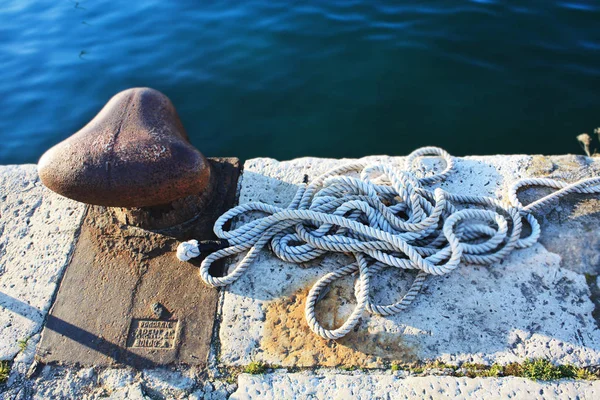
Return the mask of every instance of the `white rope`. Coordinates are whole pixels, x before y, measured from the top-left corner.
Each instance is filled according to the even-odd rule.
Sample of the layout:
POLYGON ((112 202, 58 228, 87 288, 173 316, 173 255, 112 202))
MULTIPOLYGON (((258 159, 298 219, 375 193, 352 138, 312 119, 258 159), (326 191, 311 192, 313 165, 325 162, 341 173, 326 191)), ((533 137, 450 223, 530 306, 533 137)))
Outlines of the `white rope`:
POLYGON ((199 244, 197 240, 191 240, 182 243, 178 246, 176 254, 178 259, 183 261, 187 261, 193 258, 200 256, 199 244))
MULTIPOLYGON (((219 238, 227 240, 229 246, 207 255, 201 264, 200 275, 208 285, 216 287, 232 284, 247 270, 263 247, 269 243, 273 252, 282 260, 295 263, 307 262, 330 252, 353 254, 356 262, 338 268, 319 279, 310 290, 306 301, 305 314, 311 331, 327 339, 340 339, 356 326, 364 310, 381 315, 396 314, 407 308, 419 292, 427 275, 443 275, 453 270, 462 262, 487 265, 498 262, 514 249, 532 246, 540 237, 540 225, 530 212, 542 209, 568 193, 600 193, 600 176, 570 184, 550 179, 522 179, 511 188, 509 195, 510 205, 489 197, 462 195, 428 187, 445 179, 453 171, 454 159, 445 150, 434 147, 424 147, 407 156, 405 169, 383 164, 369 165, 358 162, 335 168, 317 178, 307 186, 302 185, 287 208, 256 202, 242 204, 226 212, 215 222, 214 231, 219 238), (341 327, 331 330, 322 327, 315 316, 315 306, 332 282, 352 274, 358 275, 355 287, 356 305, 350 316, 341 327), (388 267, 419 270, 405 297, 394 303, 386 305, 374 304, 370 286, 371 276, 388 267), (444 170, 432 176, 417 177, 413 165, 420 156, 438 156, 446 162, 444 170), (530 186, 544 186, 559 190, 526 206, 522 205, 517 196, 518 189, 530 186), (225 277, 210 276, 209 269, 214 261, 246 251, 246 255, 225 277), (226 223, 243 214, 257 211, 267 214, 228 231, 222 229, 226 223), (521 238, 523 221, 532 228, 528 236, 521 238)), ((195 240, 180 244, 176 255, 183 261, 200 254, 201 248, 195 240)))

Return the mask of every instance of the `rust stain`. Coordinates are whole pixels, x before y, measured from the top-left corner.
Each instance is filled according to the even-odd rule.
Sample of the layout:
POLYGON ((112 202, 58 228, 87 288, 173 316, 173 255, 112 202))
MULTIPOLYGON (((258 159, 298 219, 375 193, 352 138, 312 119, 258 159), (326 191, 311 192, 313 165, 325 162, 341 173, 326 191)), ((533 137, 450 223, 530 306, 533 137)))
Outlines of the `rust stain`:
POLYGON ((527 169, 527 173, 537 177, 546 176, 551 173, 556 169, 556 164, 554 163, 547 157, 539 155, 536 155, 532 157, 531 163, 527 169))
POLYGON ((176 244, 173 239, 151 232, 132 228, 118 223, 113 213, 100 206, 90 206, 86 219, 87 227, 90 233, 89 238, 90 244, 95 248, 95 262, 106 263, 116 259, 125 259, 133 270, 145 269, 147 261, 166 252, 173 251, 176 244))
POLYGON ((572 155, 558 156, 549 157, 540 155, 533 155, 530 164, 527 168, 527 174, 536 177, 547 177, 564 174, 571 174, 577 177, 577 172, 579 172, 586 167, 585 157, 572 155))
MULTIPOLYGON (((417 361, 416 348, 404 342, 402 335, 384 332, 372 333, 368 332, 367 327, 359 325, 358 329, 337 341, 326 340, 316 335, 309 329, 304 316, 305 301, 309 288, 298 290, 293 295, 273 301, 266 306, 266 316, 262 340, 260 345, 266 362, 283 366, 309 367, 316 366, 334 367, 339 366, 351 366, 371 368, 380 367, 392 360, 409 364, 417 361)), ((351 311, 353 304, 344 304, 346 300, 351 298, 352 285, 343 287, 334 286, 326 297, 319 303, 316 311, 319 321, 328 329, 340 327, 351 311)))
POLYGON ((572 219, 583 217, 598 217, 600 212, 600 200, 596 199, 582 199, 574 205, 574 209, 570 217, 572 219))

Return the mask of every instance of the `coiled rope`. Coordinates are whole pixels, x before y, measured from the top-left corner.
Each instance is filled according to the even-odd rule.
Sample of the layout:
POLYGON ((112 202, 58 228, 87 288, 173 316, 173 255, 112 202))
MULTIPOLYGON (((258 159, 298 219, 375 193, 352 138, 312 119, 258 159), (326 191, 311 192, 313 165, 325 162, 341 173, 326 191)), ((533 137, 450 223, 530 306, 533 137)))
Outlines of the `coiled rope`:
MULTIPOLYGON (((423 147, 407 156, 404 169, 384 164, 369 165, 357 162, 335 168, 317 178, 307 186, 302 184, 287 209, 255 201, 241 204, 222 215, 215 223, 214 230, 217 237, 225 240, 226 247, 207 255, 201 264, 200 275, 207 284, 214 287, 229 285, 241 277, 266 244, 270 243, 273 253, 282 260, 295 263, 303 263, 332 252, 353 254, 356 261, 338 268, 320 278, 309 291, 304 314, 311 330, 325 339, 339 339, 351 331, 357 324, 364 310, 385 316, 399 313, 408 307, 420 291, 427 275, 443 275, 455 269, 461 261, 474 264, 487 265, 500 261, 515 248, 526 248, 536 243, 540 235, 540 225, 531 212, 540 210, 561 197, 570 193, 600 194, 600 177, 586 179, 570 184, 550 179, 523 179, 514 184, 509 193, 509 205, 492 198, 451 193, 430 186, 447 178, 454 168, 454 158, 441 148, 423 147), (351 274, 358 274, 355 286, 356 307, 341 327, 329 330, 321 326, 315 315, 315 306, 332 282, 351 274), (370 282, 372 276, 388 267, 419 270, 407 293, 396 303, 383 305, 373 303, 370 282), (445 161, 445 169, 431 176, 417 177, 414 162, 420 156, 437 156, 445 161), (519 188, 543 185, 558 190, 526 206, 522 205, 517 196, 519 188), (210 276, 209 269, 214 261, 247 251, 240 262, 225 277, 210 276), (222 227, 233 218, 249 212, 261 212, 268 215, 251 221, 226 232, 222 227), (530 233, 525 237, 521 237, 524 222, 530 226, 530 233)), ((200 255, 203 246, 196 241, 181 243, 176 255, 183 261, 200 255)))

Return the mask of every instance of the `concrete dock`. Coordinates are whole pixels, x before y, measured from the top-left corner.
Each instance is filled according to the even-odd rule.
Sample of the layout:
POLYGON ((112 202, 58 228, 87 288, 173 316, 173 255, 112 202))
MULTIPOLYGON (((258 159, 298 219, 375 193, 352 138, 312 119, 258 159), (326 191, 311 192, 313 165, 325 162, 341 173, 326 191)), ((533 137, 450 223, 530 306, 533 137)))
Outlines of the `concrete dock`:
MULTIPOLYGON (((216 321, 205 366, 177 362, 143 369, 117 363, 108 366, 44 363, 38 344, 56 295, 77 243, 88 206, 58 196, 41 185, 34 165, 0 166, 0 358, 10 370, 6 382, 0 385, 0 397, 7 399, 52 398, 129 398, 133 399, 356 398, 600 398, 600 381, 595 380, 600 360, 600 286, 600 199, 593 195, 571 195, 558 201, 552 209, 536 214, 543 229, 538 245, 513 252, 503 261, 491 266, 461 265, 449 275, 429 277, 421 294, 405 312, 387 317, 365 314, 356 330, 339 341, 327 341, 313 334, 304 321, 304 300, 314 281, 347 260, 342 254, 299 265, 282 261, 265 249, 248 271, 234 284, 219 291, 217 311, 210 318, 216 321), (548 365, 567 366, 587 373, 558 379, 538 380, 490 372, 494 366, 522 365, 530 360, 544 360, 548 365)), ((507 198, 508 188, 521 177, 549 177, 569 182, 600 175, 600 158, 568 155, 562 156, 501 155, 457 158, 455 173, 438 185, 449 192, 507 198)), ((238 187, 239 204, 256 201, 285 207, 291 200, 299 185, 348 160, 305 158, 281 162, 266 158, 246 160, 238 187)), ((352 280, 348 278, 334 284, 317 309, 322 323, 337 326, 351 313, 354 299, 352 280)), ((377 301, 390 302, 406 291, 415 274, 395 271, 373 277, 377 301)), ((373 156, 365 160, 402 165, 403 157, 373 156)), ((529 202, 548 191, 527 188, 521 197, 529 202)), ((440 166, 433 161, 423 164, 423 173, 440 166)), ((205 285, 198 275, 197 287, 205 285)), ((173 251, 172 263, 179 263, 173 251)))

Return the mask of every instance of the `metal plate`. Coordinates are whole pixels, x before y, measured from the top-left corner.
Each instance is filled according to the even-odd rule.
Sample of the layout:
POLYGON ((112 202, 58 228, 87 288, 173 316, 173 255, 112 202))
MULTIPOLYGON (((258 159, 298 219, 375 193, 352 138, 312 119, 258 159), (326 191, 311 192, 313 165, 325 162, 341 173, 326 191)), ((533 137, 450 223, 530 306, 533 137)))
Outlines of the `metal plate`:
MULTIPOLYGON (((203 284, 198 274, 199 259, 192 264, 177 261, 175 251, 179 241, 173 237, 121 224, 110 209, 90 205, 71 261, 66 271, 44 329, 37 357, 42 363, 53 363, 104 366, 124 364, 139 368, 178 363, 204 365, 207 358, 213 329, 218 291, 203 284), (157 315, 157 306, 161 312, 157 315)), ((218 178, 213 198, 199 217, 187 227, 184 236, 200 239, 213 239, 212 227, 217 217, 234 205, 237 181, 240 170, 238 159, 210 159, 211 164, 218 178)))

